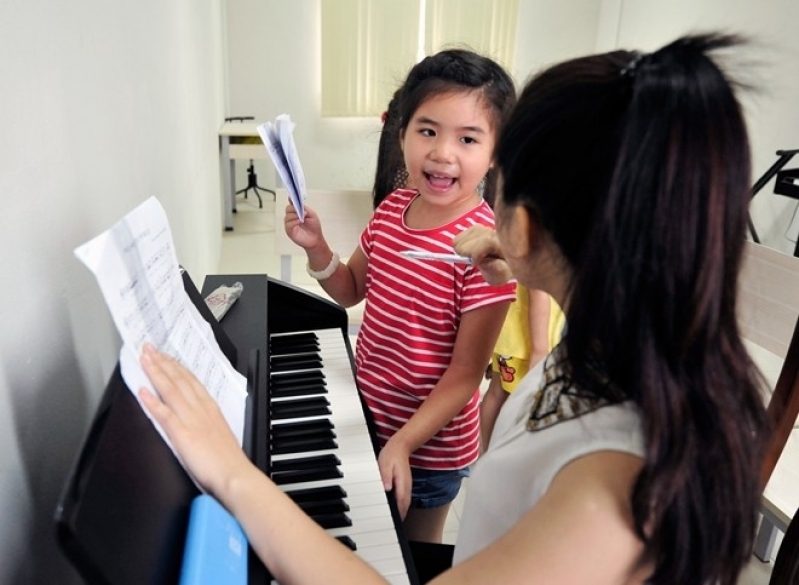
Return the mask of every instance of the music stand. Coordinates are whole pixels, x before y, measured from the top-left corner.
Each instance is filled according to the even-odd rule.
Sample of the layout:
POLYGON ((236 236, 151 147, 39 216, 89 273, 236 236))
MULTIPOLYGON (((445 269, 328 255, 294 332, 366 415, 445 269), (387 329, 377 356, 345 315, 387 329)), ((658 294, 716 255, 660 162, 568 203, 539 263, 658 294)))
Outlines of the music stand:
MULTIPOLYGON (((247 194, 252 189, 259 202, 259 208, 263 208, 263 202, 259 191, 264 191, 272 194, 275 201, 276 197, 276 192, 271 189, 265 188, 259 185, 257 181, 257 176, 255 172, 253 159, 250 159, 248 168, 247 169, 247 186, 243 189, 239 190, 234 193, 234 200, 236 195, 243 193, 246 200, 247 194)), ((241 122, 255 119, 251 116, 225 117, 226 122, 238 121, 241 122)), ((233 212, 237 212, 237 210, 234 203, 233 212)))
MULTIPOLYGON (((783 167, 799 152, 799 149, 791 150, 779 150, 775 152, 779 158, 755 183, 752 188, 752 199, 757 194, 774 175, 778 175, 774 189, 774 193, 783 195, 799 199, 799 169, 791 169, 780 172, 783 167)), ((755 243, 761 243, 749 213, 747 217, 749 231, 755 243)), ((794 257, 799 257, 799 239, 798 237, 794 253, 794 257)))

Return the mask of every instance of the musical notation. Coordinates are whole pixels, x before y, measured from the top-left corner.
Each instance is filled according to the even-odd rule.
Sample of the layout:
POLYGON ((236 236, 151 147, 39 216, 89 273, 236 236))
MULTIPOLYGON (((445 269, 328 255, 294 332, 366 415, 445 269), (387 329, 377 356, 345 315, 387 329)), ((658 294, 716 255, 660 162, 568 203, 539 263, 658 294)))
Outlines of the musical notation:
MULTIPOLYGON (((246 379, 233 368, 222 352, 209 325, 202 317, 185 292, 166 214, 157 199, 151 197, 132 211, 108 230, 75 249, 74 254, 94 273, 123 343, 120 353, 120 362, 123 379, 136 396, 139 388, 145 387, 156 393, 138 362, 144 343, 149 343, 178 360, 204 384, 217 402, 240 445, 243 435, 246 392, 246 379)), ((153 421, 162 436, 167 438, 158 424, 153 421)))

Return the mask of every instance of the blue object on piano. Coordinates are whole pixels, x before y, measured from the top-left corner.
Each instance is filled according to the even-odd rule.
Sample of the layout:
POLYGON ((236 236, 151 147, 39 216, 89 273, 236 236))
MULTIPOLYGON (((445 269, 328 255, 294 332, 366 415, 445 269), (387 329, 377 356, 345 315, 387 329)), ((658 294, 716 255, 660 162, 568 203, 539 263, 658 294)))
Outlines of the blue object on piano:
POLYGON ((233 516, 211 496, 203 494, 196 497, 192 502, 180 580, 180 585, 247 585, 247 559, 248 543, 242 528, 233 516))

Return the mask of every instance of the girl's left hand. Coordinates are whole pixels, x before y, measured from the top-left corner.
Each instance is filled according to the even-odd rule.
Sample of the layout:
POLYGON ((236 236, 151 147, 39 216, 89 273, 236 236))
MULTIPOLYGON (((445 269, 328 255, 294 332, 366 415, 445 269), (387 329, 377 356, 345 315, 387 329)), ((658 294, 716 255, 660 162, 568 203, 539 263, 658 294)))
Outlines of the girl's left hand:
POLYGON ((408 453, 395 442, 389 440, 379 453, 378 462, 381 477, 386 491, 394 490, 394 494, 400 516, 404 519, 410 506, 412 483, 412 479, 408 453))

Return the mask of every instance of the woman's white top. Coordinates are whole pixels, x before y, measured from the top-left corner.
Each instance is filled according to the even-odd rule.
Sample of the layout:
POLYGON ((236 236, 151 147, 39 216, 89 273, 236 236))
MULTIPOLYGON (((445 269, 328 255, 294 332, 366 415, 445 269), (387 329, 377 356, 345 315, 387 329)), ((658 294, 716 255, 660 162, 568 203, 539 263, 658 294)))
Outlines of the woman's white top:
POLYGON ((459 563, 483 549, 506 533, 545 493, 557 472, 570 462, 589 453, 610 450, 643 456, 644 446, 639 413, 630 401, 613 404, 583 394, 564 383, 560 383, 562 371, 553 353, 531 370, 504 404, 496 421, 487 452, 478 460, 468 481, 468 490, 454 555, 454 563, 459 563))

